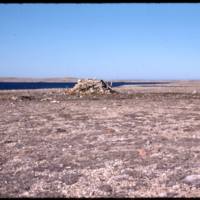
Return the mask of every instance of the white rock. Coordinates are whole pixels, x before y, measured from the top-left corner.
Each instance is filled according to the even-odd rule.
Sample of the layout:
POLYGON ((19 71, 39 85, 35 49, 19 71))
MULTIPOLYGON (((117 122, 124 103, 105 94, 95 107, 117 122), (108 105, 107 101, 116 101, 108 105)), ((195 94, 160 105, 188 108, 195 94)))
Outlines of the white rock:
POLYGON ((13 100, 17 100, 17 97, 13 96, 10 98, 13 100))
POLYGON ((167 195, 167 193, 165 192, 160 193, 158 196, 161 197, 166 197, 167 195))
POLYGON ((184 178, 184 182, 187 183, 197 185, 195 184, 200 184, 200 175, 189 175, 184 178))
POLYGON ((61 103, 58 101, 54 100, 52 101, 50 102, 52 103, 61 103))
POLYGON ((195 90, 193 90, 192 94, 196 94, 198 92, 195 90))

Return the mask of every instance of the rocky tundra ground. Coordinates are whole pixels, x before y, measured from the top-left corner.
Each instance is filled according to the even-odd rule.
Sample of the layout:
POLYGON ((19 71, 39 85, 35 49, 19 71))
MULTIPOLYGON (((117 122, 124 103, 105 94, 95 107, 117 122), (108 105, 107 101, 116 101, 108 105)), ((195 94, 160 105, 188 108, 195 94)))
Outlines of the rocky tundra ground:
POLYGON ((129 85, 115 88, 118 93, 106 95, 85 96, 67 95, 63 89, 23 90, 0 91, 0 193, 0 197, 161 197, 200 197, 200 82, 183 82, 179 81, 161 85, 140 86, 129 85))

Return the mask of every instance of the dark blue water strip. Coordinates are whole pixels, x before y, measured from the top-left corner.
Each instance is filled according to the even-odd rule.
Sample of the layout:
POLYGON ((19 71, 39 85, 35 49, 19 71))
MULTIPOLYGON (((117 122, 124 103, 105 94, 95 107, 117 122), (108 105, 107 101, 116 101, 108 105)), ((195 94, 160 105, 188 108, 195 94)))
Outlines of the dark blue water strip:
MULTIPOLYGON (((77 83, 75 82, 0 82, 0 90, 9 90, 26 89, 45 89, 62 88, 72 88, 77 83)), ((116 87, 124 85, 146 85, 165 84, 169 82, 113 82, 112 85, 112 87, 116 87)))

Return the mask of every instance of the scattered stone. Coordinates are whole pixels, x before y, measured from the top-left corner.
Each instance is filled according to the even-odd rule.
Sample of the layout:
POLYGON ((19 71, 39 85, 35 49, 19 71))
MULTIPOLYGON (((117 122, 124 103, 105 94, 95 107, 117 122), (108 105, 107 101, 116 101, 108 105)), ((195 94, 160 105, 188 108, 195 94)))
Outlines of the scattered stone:
POLYGON ((62 181, 63 182, 67 185, 72 185, 76 183, 76 181, 77 183, 80 177, 80 174, 65 174, 64 177, 63 175, 61 179, 62 181))
POLYGON ((195 90, 193 90, 192 94, 196 94, 198 92, 195 90))
POLYGON ((137 150, 140 157, 141 156, 143 158, 145 158, 147 154, 148 153, 144 150, 146 149, 139 149, 137 150))
POLYGON ((147 140, 146 143, 147 146, 151 145, 152 142, 149 140, 147 140))
POLYGON ((53 100, 51 98, 44 98, 39 101, 44 101, 53 100))
POLYGON ((52 103, 61 103, 58 101, 54 100, 52 101, 50 102, 52 103))
POLYGON ((56 131, 59 132, 66 132, 66 130, 62 128, 57 128, 56 131))
POLYGON ((13 143, 13 141, 11 140, 6 140, 3 142, 7 144, 8 143, 13 143))
POLYGON ((167 195, 167 197, 174 197, 179 193, 173 192, 168 192, 167 195))
POLYGON ((29 100, 29 101, 34 99, 36 98, 32 96, 28 96, 24 95, 20 97, 20 100, 29 100))
POLYGON ((109 84, 102 80, 88 79, 84 79, 82 80, 78 80, 77 84, 71 89, 67 89, 65 92, 68 94, 75 94, 80 96, 81 98, 84 95, 90 95, 105 94, 109 94, 117 92, 113 90, 109 84))
POLYGON ((103 184, 105 185, 102 185, 98 188, 101 190, 105 192, 111 193, 113 190, 111 186, 107 184, 103 184))
POLYGON ((188 175, 190 176, 186 176, 183 181, 188 184, 191 184, 195 186, 200 186, 200 175, 188 175))
POLYGON ((16 143, 15 147, 18 149, 20 149, 24 147, 25 146, 21 143, 20 142, 16 143))
POLYGON ((17 97, 13 96, 10 98, 15 101, 16 99, 17 101, 17 97))
POLYGON ((162 197, 166 197, 167 195, 167 193, 166 192, 162 192, 157 196, 162 197))

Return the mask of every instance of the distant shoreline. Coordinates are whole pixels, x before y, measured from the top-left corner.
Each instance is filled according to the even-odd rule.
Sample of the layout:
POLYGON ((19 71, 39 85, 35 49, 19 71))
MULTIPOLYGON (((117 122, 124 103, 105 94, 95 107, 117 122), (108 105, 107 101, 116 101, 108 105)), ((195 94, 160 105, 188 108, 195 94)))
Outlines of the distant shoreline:
MULTIPOLYGON (((40 78, 22 77, 0 77, 0 82, 55 82, 53 83, 60 82, 69 82, 67 83, 71 82, 73 83, 78 81, 78 79, 82 79, 83 78, 68 77, 64 77, 58 78, 58 77, 40 78)), ((102 79, 107 81, 109 81, 107 80, 114 82, 147 82, 151 81, 156 82, 169 82, 167 81, 174 82, 196 82, 200 81, 200 79, 188 80, 184 79, 186 80, 165 79, 102 79)))
POLYGON ((0 77, 0 82, 77 82, 78 78, 69 77, 57 78, 58 77, 52 78, 32 78, 26 77, 28 78, 24 77, 20 78, 16 77, 0 77))

